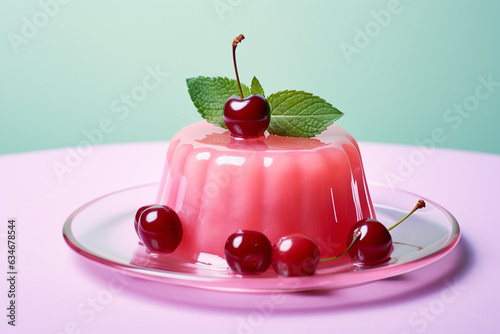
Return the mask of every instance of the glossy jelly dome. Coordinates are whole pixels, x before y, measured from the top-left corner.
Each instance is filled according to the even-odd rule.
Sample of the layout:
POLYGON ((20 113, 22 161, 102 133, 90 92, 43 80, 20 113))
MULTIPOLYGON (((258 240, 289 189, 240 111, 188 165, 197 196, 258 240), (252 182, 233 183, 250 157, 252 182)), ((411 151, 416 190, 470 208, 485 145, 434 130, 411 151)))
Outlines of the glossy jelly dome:
POLYGON ((187 126, 174 136, 168 149, 166 162, 156 202, 170 206, 179 214, 184 230, 183 239, 176 253, 196 261, 201 253, 208 253, 223 257, 226 238, 239 229, 254 230, 264 233, 273 244, 280 238, 290 233, 302 233, 313 239, 319 246, 321 259, 334 256, 343 251, 347 234, 353 224, 364 218, 375 218, 358 146, 353 137, 337 125, 332 125, 324 132, 314 138, 297 138, 269 135, 254 139, 238 139, 231 137, 227 130, 202 121, 187 126))

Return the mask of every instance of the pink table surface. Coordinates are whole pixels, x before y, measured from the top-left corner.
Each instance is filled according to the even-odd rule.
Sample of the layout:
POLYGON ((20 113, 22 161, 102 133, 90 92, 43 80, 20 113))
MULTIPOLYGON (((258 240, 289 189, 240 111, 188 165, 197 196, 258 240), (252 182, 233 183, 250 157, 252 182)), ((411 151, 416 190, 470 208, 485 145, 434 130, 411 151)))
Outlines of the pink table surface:
POLYGON ((470 152, 370 143, 360 143, 368 179, 375 182, 388 183, 431 199, 448 209, 459 220, 463 238, 450 254, 428 266, 400 276, 346 289, 303 293, 269 294, 226 293, 172 285, 135 278, 100 267, 78 255, 67 246, 62 236, 62 226, 69 214, 79 206, 101 195, 132 186, 158 181, 160 177, 168 142, 111 145, 89 148, 82 160, 72 160, 73 168, 59 180, 52 167, 55 162, 63 163, 71 151, 64 149, 0 156, 0 163, 0 253, 0 265, 4 278, 0 280, 1 333, 116 333, 118 328, 124 332, 207 333, 485 333, 499 332, 497 303, 500 298, 499 228, 500 220, 496 213, 500 200, 500 156, 470 152), (16 328, 7 324, 8 291, 7 272, 7 220, 15 217, 17 224, 17 265, 16 328))

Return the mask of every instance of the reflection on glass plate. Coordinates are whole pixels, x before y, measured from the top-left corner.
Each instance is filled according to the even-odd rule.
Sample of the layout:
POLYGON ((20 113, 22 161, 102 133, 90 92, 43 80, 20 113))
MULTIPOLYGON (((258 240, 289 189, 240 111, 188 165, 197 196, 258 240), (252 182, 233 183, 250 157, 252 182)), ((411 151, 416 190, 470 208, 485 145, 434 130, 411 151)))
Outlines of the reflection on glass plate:
MULTIPOLYGON (((189 262, 172 254, 159 256, 149 254, 139 243, 133 227, 133 221, 136 210, 143 205, 153 203, 158 185, 149 184, 112 193, 96 199, 82 206, 69 216, 63 227, 63 235, 69 246, 78 253, 91 260, 112 269, 138 277, 201 288, 231 291, 294 291, 341 288, 356 285, 405 273, 426 265, 444 256, 455 246, 459 239, 460 233, 458 223, 450 213, 437 204, 425 198, 427 207, 419 211, 391 232, 395 245, 391 260, 386 263, 375 266, 365 266, 355 265, 345 259, 341 261, 322 262, 314 276, 295 278, 284 278, 276 276, 271 268, 263 275, 247 277, 240 277, 231 272, 223 259, 205 253, 195 262, 189 262)), ((421 197, 404 191, 370 183, 370 189, 375 208, 377 219, 389 225, 398 220, 410 210, 421 197)))

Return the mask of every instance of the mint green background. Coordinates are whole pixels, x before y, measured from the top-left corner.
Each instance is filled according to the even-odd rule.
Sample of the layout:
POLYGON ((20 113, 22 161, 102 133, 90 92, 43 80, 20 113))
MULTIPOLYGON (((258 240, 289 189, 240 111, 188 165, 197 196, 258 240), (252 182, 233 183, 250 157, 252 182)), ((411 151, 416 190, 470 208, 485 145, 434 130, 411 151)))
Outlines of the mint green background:
POLYGON ((375 19, 372 12, 386 11, 391 1, 264 1, 246 0, 172 1, 70 1, 55 8, 56 0, 26 1, 8 1, 0 0, 0 154, 82 145, 83 132, 98 128, 102 119, 109 119, 113 126, 97 143, 168 140, 179 128, 200 119, 187 94, 185 78, 200 75, 233 77, 230 43, 237 34, 244 33, 246 38, 237 50, 241 80, 249 85, 253 75, 257 76, 267 93, 285 89, 306 90, 324 98, 346 114, 337 123, 352 133, 358 140, 410 144, 427 139, 427 144, 448 148, 500 153, 500 86, 467 115, 451 122, 445 120, 446 110, 474 95, 481 76, 500 83, 500 1, 432 1, 400 0, 399 11, 382 27, 375 19), (112 107, 112 102, 142 84, 148 66, 170 73, 156 89, 149 91, 145 99, 122 120, 112 107), (377 28, 370 41, 348 60, 341 51, 340 44, 345 43, 355 46, 356 29, 377 28), (38 32, 16 51, 9 39, 12 34, 22 35, 23 17, 33 23, 36 18, 42 22, 38 32), (41 4, 49 4, 53 14, 44 26, 41 4), (440 131, 439 143, 432 139, 432 132, 440 131), (218 13, 216 5, 225 6, 226 12, 218 13))

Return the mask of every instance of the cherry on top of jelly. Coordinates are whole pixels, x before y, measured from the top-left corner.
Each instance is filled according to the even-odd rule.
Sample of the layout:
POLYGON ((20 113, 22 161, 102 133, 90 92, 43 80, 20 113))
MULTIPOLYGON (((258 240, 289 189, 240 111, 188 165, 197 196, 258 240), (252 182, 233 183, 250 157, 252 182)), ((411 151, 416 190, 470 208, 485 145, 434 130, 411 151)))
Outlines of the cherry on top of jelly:
POLYGON ((270 123, 270 108, 266 98, 258 94, 253 94, 244 98, 239 78, 236 59, 236 49, 238 44, 245 38, 242 34, 233 39, 232 48, 232 52, 234 69, 239 92, 239 96, 233 96, 229 97, 225 104, 223 114, 224 123, 232 135, 239 138, 255 138, 264 135, 270 123))

